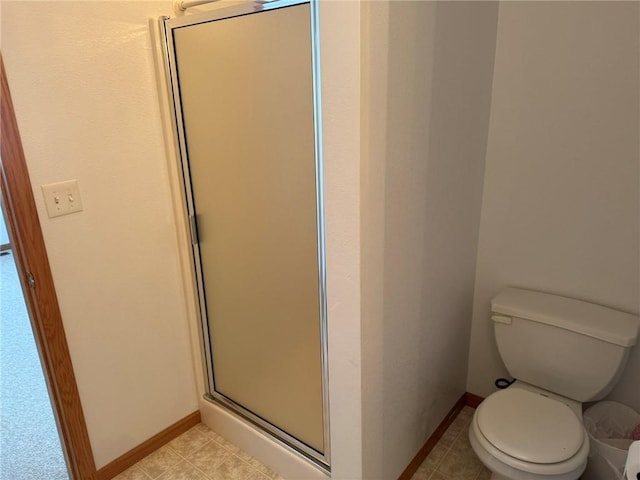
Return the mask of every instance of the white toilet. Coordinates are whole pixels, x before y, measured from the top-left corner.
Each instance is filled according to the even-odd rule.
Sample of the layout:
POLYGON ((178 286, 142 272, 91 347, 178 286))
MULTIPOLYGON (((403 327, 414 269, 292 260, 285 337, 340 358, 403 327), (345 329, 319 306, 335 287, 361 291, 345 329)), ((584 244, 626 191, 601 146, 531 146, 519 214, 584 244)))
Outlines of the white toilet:
POLYGON ((488 396, 476 410, 469 431, 470 444, 479 458, 493 473, 492 480, 577 480, 584 471, 589 451, 589 440, 582 423, 582 402, 600 400, 609 393, 620 377, 631 348, 635 345, 640 325, 640 317, 575 299, 515 288, 506 288, 492 300, 492 317, 497 345, 502 359, 510 374, 517 380, 507 388, 488 396))

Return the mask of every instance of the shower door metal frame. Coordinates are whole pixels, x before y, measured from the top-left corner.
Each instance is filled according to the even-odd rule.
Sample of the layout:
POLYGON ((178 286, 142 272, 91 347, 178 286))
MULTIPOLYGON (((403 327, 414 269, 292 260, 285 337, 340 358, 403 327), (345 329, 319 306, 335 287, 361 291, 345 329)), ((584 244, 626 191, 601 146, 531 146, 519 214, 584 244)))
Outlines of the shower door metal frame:
POLYGON ((164 35, 164 53, 166 78, 169 86, 173 119, 174 134, 181 165, 180 171, 184 188, 184 211, 188 219, 192 247, 191 256, 198 297, 201 336, 207 375, 207 390, 206 399, 222 406, 270 434, 278 443, 304 457, 326 472, 330 472, 330 448, 328 374, 328 347, 324 223, 322 140, 322 131, 318 5, 318 0, 277 0, 269 2, 252 1, 203 13, 171 18, 161 16, 160 25, 164 35), (197 233, 196 218, 185 134, 173 35, 174 29, 294 6, 309 3, 310 11, 310 47, 311 51, 314 136, 317 244, 321 353, 323 421, 323 435, 324 451, 320 452, 306 444, 215 390, 213 362, 202 269, 197 233))

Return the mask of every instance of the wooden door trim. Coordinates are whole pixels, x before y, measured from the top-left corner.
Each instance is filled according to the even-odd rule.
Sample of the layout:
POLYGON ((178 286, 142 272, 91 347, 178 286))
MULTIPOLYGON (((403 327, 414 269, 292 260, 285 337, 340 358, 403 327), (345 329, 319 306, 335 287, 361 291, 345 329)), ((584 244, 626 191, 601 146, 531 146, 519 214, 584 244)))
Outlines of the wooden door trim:
POLYGON ((1 190, 7 216, 7 226, 10 233, 17 267, 52 403, 71 480, 92 480, 96 473, 96 468, 64 330, 62 319, 36 208, 3 61, 0 54, 0 120, 1 190), (33 277, 36 288, 30 288, 28 284, 29 272, 33 277))

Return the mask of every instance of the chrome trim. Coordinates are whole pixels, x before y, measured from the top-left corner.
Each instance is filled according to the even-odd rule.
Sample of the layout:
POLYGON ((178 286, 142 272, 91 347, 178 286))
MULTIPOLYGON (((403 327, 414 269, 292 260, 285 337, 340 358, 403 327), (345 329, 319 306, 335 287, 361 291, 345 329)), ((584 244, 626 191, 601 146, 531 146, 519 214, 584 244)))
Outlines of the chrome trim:
POLYGON ((310 4, 310 17, 314 118, 314 156, 316 179, 317 256, 318 261, 321 343, 324 454, 319 452, 231 400, 215 390, 212 351, 205 298, 199 247, 198 243, 193 243, 191 254, 198 293, 200 324, 200 331, 204 347, 203 360, 206 366, 208 393, 205 398, 222 406, 254 425, 267 432, 280 444, 309 460, 324 472, 330 472, 330 444, 327 307, 326 284, 326 260, 324 218, 321 95, 319 24, 318 0, 278 0, 267 3, 255 1, 202 13, 171 18, 165 17, 161 19, 165 51, 165 68, 171 93, 171 101, 174 114, 174 132, 180 160, 185 200, 185 212, 188 219, 195 218, 195 212, 180 97, 172 30, 207 22, 302 4, 310 4))
POLYGON ((331 466, 329 411, 329 377, 328 354, 328 332, 326 282, 326 254, 324 224, 324 185, 322 118, 320 50, 319 3, 315 0, 310 1, 310 22, 313 90, 316 179, 317 233, 318 243, 317 247, 318 261, 321 343, 322 380, 323 402, 324 454, 327 464, 331 466))
MULTIPOLYGON (((159 21, 164 38, 165 60, 165 73, 170 93, 171 105, 174 116, 172 124, 175 143, 177 149, 176 154, 180 161, 180 170, 184 191, 184 212, 187 219, 195 216, 195 211, 193 203, 193 197, 186 153, 186 145, 179 92, 173 87, 177 84, 177 72, 175 68, 176 63, 172 37, 167 26, 170 17, 161 17, 159 21)), ((200 314, 199 331, 203 344, 202 359, 208 373, 213 371, 209 328, 206 320, 206 306, 203 294, 204 289, 201 271, 199 245, 191 240, 192 247, 191 256, 194 279, 197 286, 197 294, 200 314)), ((212 391, 214 387, 212 374, 207 374, 206 391, 212 391)))

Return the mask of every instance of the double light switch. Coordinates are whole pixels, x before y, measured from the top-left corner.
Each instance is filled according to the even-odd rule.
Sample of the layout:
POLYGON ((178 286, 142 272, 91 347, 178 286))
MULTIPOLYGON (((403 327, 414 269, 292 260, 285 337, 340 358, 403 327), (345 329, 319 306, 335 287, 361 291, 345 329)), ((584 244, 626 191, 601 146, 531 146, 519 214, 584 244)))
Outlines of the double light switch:
POLYGON ((82 205, 77 180, 70 180, 68 181, 42 185, 42 189, 48 214, 50 218, 82 211, 82 205))

